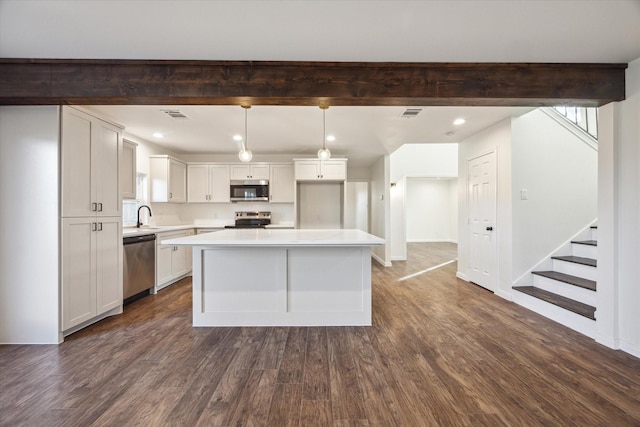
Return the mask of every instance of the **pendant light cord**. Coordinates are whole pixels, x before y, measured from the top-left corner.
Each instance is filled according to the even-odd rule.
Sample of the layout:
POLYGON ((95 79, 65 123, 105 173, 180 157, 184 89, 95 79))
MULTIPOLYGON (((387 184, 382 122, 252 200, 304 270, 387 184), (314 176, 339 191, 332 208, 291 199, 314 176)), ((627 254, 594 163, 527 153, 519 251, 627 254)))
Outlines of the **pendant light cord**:
POLYGON ((326 149, 326 109, 323 109, 323 143, 322 148, 325 149, 326 149))
POLYGON ((244 145, 244 150, 246 150, 248 145, 247 143, 248 141, 248 129, 247 120, 248 108, 245 107, 245 135, 244 142, 243 147, 244 145))

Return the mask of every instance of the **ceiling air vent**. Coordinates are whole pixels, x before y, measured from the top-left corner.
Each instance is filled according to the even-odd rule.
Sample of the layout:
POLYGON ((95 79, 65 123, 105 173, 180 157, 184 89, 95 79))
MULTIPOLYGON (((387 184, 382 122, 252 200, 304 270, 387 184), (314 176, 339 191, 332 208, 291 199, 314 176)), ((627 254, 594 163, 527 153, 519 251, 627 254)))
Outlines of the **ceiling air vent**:
POLYGON ((399 116, 402 118, 412 118, 417 116, 422 110, 421 108, 408 108, 399 116))
POLYGON ((162 110, 164 113, 171 117, 175 119, 187 119, 188 117, 180 111, 178 110, 162 110))

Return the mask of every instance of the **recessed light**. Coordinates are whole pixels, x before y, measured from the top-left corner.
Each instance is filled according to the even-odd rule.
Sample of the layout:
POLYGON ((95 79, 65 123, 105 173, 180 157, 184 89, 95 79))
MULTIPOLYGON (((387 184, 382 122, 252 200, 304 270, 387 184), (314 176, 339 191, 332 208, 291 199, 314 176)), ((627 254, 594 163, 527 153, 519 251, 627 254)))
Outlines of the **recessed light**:
POLYGON ((328 135, 326 138, 327 141, 331 142, 336 140, 336 137, 333 135, 328 135))
POLYGON ((462 118, 458 118, 453 121, 454 126, 455 125, 461 125, 465 123, 466 121, 466 120, 462 118))
POLYGON ((153 135, 156 138, 164 138, 164 134, 160 132, 154 132, 153 135))
POLYGON ((242 141, 243 137, 241 135, 237 134, 233 136, 233 140, 238 141, 242 141))

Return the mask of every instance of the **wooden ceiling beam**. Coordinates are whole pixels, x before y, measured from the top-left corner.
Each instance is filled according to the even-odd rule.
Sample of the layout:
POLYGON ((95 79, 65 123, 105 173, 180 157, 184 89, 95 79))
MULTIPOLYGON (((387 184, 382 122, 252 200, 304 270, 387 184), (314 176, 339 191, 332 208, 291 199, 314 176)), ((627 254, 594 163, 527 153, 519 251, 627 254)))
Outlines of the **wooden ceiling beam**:
POLYGON ((0 59, 0 105, 48 105, 69 104, 92 105, 233 105, 249 103, 255 105, 327 105, 382 106, 549 106, 563 104, 598 106, 625 99, 625 64, 465 63, 386 63, 210 61, 117 60, 0 59))

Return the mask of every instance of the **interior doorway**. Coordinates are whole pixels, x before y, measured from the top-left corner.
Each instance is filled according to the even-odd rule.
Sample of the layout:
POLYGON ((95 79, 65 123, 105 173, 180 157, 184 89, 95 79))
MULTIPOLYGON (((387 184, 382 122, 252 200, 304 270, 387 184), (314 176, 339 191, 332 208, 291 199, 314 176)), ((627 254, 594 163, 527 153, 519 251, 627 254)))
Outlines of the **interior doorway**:
POLYGON ((496 288, 496 255, 497 245, 496 232, 496 156, 494 151, 468 161, 468 179, 467 196, 469 208, 469 280, 494 292, 496 288))

